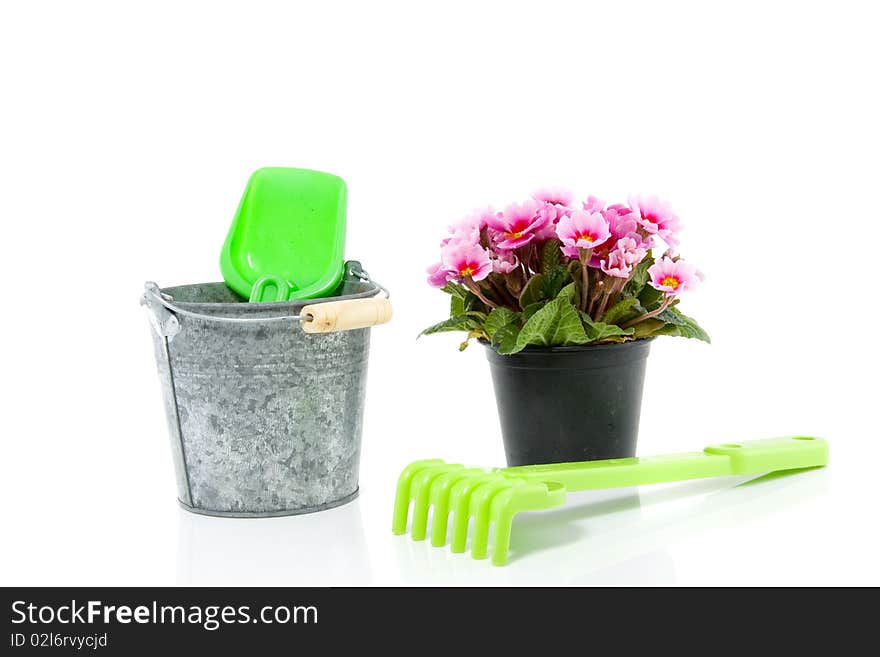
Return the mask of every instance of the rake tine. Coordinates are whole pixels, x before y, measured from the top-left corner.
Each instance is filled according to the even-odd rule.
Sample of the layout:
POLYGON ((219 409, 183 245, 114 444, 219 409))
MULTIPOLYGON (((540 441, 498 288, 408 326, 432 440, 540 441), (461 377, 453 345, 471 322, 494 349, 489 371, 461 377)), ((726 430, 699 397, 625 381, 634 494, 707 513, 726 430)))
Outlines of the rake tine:
POLYGON ((455 553, 461 553, 465 551, 467 540, 467 535, 470 516, 470 498, 474 490, 484 484, 503 478, 500 474, 489 473, 478 477, 463 479, 454 485, 450 493, 450 504, 453 514, 453 522, 451 551, 455 553))
POLYGON ((410 494, 411 481, 418 472, 426 468, 446 463, 440 459, 427 459, 413 462, 404 469, 398 480, 392 524, 392 533, 399 535, 406 533, 409 507, 411 499, 410 494))
POLYGON ((412 479, 410 497, 414 500, 411 533, 412 539, 418 541, 425 540, 430 499, 429 497, 431 484, 437 478, 445 474, 463 469, 463 465, 457 464, 450 465, 440 465, 427 468, 417 473, 412 479))
POLYGON ((471 496, 469 513, 474 518, 471 548, 471 557, 478 560, 486 558, 488 553, 488 540, 491 517, 490 510, 493 498, 506 489, 512 489, 523 482, 513 479, 504 479, 485 484, 476 489, 471 496))
POLYGON ((491 504, 490 516, 494 526, 492 553, 492 564, 496 566, 502 566, 506 564, 509 552, 512 524, 516 514, 523 511, 540 510, 560 506, 565 502, 565 488, 560 485, 525 481, 519 485, 503 490, 493 497, 491 504))
POLYGON ((491 563, 496 566, 502 566, 506 564, 508 556, 513 521, 516 511, 509 509, 515 493, 511 490, 506 490, 498 494, 492 501, 491 515, 494 521, 494 530, 491 563))
POLYGON ((433 510, 431 533, 431 544, 435 547, 441 547, 445 545, 448 531, 448 520, 450 509, 450 492, 455 483, 465 478, 485 473, 485 469, 469 468, 446 473, 435 479, 430 488, 429 503, 433 510))

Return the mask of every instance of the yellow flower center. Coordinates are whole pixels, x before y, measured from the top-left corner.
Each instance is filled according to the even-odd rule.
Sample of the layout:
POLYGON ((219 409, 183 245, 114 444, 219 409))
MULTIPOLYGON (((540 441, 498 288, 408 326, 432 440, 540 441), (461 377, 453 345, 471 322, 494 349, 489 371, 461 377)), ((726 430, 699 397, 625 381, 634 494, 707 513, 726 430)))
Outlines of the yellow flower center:
POLYGON ((591 243, 595 241, 595 237, 593 235, 586 233, 577 236, 577 241, 583 240, 589 243, 591 243))
POLYGON ((677 289, 680 283, 678 279, 672 276, 668 276, 663 278, 661 282, 662 286, 670 287, 674 290, 677 289))
POLYGON ((517 239, 521 237, 523 235, 524 231, 518 231, 516 232, 512 232, 508 233, 508 237, 513 239, 517 239))
POLYGON ((472 266, 469 265, 459 271, 462 276, 471 276, 474 274, 475 270, 472 266))

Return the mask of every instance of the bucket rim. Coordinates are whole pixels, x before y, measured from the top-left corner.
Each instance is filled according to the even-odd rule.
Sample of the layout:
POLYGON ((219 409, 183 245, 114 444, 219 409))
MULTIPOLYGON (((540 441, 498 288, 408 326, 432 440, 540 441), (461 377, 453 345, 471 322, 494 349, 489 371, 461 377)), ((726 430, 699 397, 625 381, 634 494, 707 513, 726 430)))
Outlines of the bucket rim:
POLYGON ((310 299, 292 300, 280 302, 252 302, 248 301, 232 302, 217 302, 183 301, 174 297, 173 291, 184 288, 208 285, 223 285, 228 287, 224 281, 214 281, 161 287, 160 291, 164 294, 170 296, 175 305, 185 309, 198 310, 215 310, 219 312, 234 310, 245 311, 265 311, 299 310, 304 306, 343 300, 374 297, 382 291, 376 282, 350 279, 370 288, 362 292, 344 295, 339 295, 310 299))
POLYGON ((234 319, 243 315, 280 319, 300 319, 299 314, 304 306, 339 301, 370 298, 382 293, 390 297, 386 287, 371 278, 358 260, 350 260, 345 263, 345 275, 336 290, 344 289, 345 285, 356 285, 366 289, 358 292, 311 299, 299 299, 276 302, 251 302, 247 300, 235 301, 198 301, 178 299, 174 295, 185 289, 207 286, 221 286, 236 294, 224 281, 195 283, 163 287, 147 282, 147 293, 159 294, 158 301, 173 312, 176 307, 183 314, 211 316, 220 319, 227 317, 234 319))

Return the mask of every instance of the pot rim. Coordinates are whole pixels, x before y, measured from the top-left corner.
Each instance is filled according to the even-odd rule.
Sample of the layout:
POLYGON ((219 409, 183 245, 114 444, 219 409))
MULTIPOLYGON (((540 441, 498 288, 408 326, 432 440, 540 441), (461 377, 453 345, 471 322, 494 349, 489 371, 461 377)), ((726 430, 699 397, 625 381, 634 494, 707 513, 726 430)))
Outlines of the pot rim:
POLYGON ((610 351, 617 349, 624 349, 632 345, 648 343, 656 339, 657 335, 617 343, 607 343, 565 346, 553 346, 549 347, 533 346, 528 346, 518 352, 511 354, 501 354, 496 351, 488 341, 480 338, 479 343, 499 357, 511 357, 521 355, 540 355, 555 354, 562 355, 574 353, 580 353, 588 351, 601 351, 605 350, 610 351))

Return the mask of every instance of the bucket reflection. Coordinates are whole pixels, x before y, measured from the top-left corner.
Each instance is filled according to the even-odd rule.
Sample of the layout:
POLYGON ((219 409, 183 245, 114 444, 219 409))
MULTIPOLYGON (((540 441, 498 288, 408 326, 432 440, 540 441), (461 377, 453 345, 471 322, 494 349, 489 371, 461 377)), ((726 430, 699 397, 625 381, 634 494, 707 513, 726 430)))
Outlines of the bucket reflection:
POLYGON ((197 515, 181 509, 179 513, 178 583, 183 585, 280 586, 323 586, 368 584, 371 579, 369 556, 364 534, 359 499, 348 504, 318 513, 286 517, 251 519, 222 518, 197 515))

